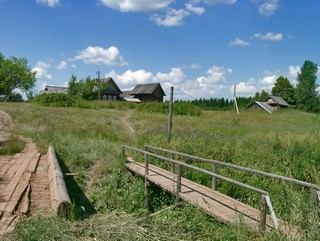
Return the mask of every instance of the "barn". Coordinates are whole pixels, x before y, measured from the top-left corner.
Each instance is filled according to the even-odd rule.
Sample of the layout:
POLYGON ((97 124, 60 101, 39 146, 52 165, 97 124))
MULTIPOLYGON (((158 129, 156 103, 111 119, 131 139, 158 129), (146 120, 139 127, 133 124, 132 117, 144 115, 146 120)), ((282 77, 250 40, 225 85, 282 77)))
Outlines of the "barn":
POLYGON ((246 109, 252 109, 259 110, 257 109, 263 110, 271 114, 273 111, 282 109, 287 108, 291 107, 290 106, 283 98, 276 96, 268 96, 268 98, 263 102, 255 101, 250 104, 246 109))
POLYGON ((166 96, 164 91, 161 86, 160 83, 151 83, 147 84, 138 84, 133 90, 129 91, 126 92, 124 98, 128 98, 129 97, 133 99, 138 99, 142 102, 153 101, 157 101, 161 102, 163 101, 163 97, 166 96))

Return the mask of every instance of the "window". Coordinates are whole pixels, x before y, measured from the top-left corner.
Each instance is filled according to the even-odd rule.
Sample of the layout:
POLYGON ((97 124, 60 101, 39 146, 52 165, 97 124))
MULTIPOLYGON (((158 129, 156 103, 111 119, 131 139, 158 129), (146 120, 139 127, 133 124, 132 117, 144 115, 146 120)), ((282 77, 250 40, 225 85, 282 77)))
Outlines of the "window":
POLYGON ((105 95, 103 95, 103 100, 107 100, 107 96, 105 95))
POLYGON ((112 96, 110 95, 108 95, 108 100, 112 100, 112 96))
POLYGON ((116 101, 117 99, 117 97, 115 96, 113 96, 113 101, 116 101))

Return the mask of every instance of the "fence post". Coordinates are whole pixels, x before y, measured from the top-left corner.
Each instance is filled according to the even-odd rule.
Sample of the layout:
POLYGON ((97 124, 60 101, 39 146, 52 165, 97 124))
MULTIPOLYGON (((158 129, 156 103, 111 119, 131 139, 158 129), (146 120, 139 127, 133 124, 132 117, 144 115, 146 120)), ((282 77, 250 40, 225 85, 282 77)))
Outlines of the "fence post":
POLYGON ((317 195, 319 195, 319 191, 313 188, 311 188, 311 209, 313 213, 312 214, 313 220, 316 221, 318 217, 318 205, 320 196, 317 195))
MULTIPOLYGON (((212 176, 212 190, 215 191, 216 191, 217 184, 216 181, 217 180, 216 177, 212 176)), ((216 164, 214 163, 212 163, 212 173, 216 174, 216 164)))
POLYGON ((267 205, 265 195, 262 194, 261 196, 260 209, 260 232, 264 232, 266 229, 266 219, 267 215, 266 211, 267 209, 267 205))
POLYGON ((179 164, 177 164, 177 173, 176 188, 176 198, 175 200, 176 204, 179 203, 180 200, 179 195, 180 191, 181 193, 181 165, 179 164))
POLYGON ((122 146, 122 154, 124 158, 125 156, 125 148, 126 147, 122 146))
MULTIPOLYGON (((173 162, 171 162, 171 172, 174 173, 175 166, 173 162)), ((170 158, 173 159, 174 159, 174 155, 171 151, 170 153, 170 158)))
MULTIPOLYGON (((145 187, 144 191, 145 197, 145 201, 146 209, 149 210, 149 182, 147 177, 149 174, 148 157, 148 156, 145 152, 144 156, 145 166, 145 187)), ((146 149, 146 147, 143 148, 146 149)))

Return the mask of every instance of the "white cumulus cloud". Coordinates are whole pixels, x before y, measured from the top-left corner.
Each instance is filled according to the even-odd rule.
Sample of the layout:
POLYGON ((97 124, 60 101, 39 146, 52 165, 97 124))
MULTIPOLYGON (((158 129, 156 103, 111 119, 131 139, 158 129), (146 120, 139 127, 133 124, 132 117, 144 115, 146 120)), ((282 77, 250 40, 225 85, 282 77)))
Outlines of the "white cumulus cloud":
POLYGON ((254 38, 256 38, 262 40, 276 41, 280 41, 283 40, 283 34, 281 33, 277 33, 267 32, 266 34, 262 34, 258 33, 254 34, 254 38))
POLYGON ((236 3, 237 0, 204 0, 205 3, 214 5, 217 4, 232 4, 236 3))
POLYGON ((261 4, 258 7, 258 11, 260 15, 264 16, 268 16, 273 15, 278 8, 279 6, 279 1, 277 0, 268 0, 266 1, 265 1, 261 4))
POLYGON ((39 4, 46 5, 50 7, 54 7, 59 5, 59 3, 60 5, 59 0, 37 0, 36 2, 39 4))
POLYGON ((38 61, 36 65, 32 70, 34 72, 36 72, 36 76, 37 80, 41 81, 45 81, 52 80, 52 75, 47 73, 47 69, 51 67, 51 64, 43 62, 44 61, 38 61))
POLYGON ((207 76, 202 76, 197 78, 197 80, 199 83, 200 87, 207 87, 211 85, 213 85, 227 81, 226 80, 226 74, 230 74, 233 72, 231 68, 228 68, 216 66, 212 66, 207 72, 207 76))
POLYGON ((149 12, 167 8, 174 0, 100 0, 100 1, 104 6, 118 10, 122 12, 149 12))
POLYGON ((202 7, 194 6, 194 5, 190 3, 186 3, 185 6, 186 10, 187 10, 196 14, 201 15, 207 11, 202 7))
POLYGON ((260 90, 264 90, 268 92, 271 92, 272 88, 274 85, 274 84, 279 76, 277 75, 268 75, 264 77, 258 82, 262 85, 258 86, 262 89, 260 90))
MULTIPOLYGON (((253 83, 253 79, 252 79, 247 82, 241 82, 236 85, 236 90, 237 94, 241 95, 250 96, 254 95, 257 91, 258 93, 258 89, 253 83)), ((233 85, 230 89, 230 92, 233 93, 234 89, 233 85)))
POLYGON ((301 69, 300 66, 296 65, 297 66, 290 65, 288 68, 289 72, 289 77, 291 78, 295 78, 295 80, 298 76, 298 72, 299 73, 301 69))
POLYGON ((111 77, 118 83, 119 82, 121 87, 120 88, 122 87, 126 89, 132 88, 137 84, 141 84, 151 82, 153 75, 151 72, 148 72, 142 69, 134 71, 130 70, 128 70, 122 74, 118 74, 113 70, 106 74, 106 76, 111 77))
POLYGON ((154 81, 159 82, 169 82, 173 84, 182 83, 185 79, 185 75, 181 69, 179 68, 171 68, 171 71, 168 73, 164 73, 158 72, 154 78, 153 79, 154 81))
POLYGON ((89 46, 84 50, 80 51, 78 55, 74 57, 74 60, 82 60, 84 63, 89 64, 93 64, 98 65, 102 64, 108 66, 121 66, 128 65, 128 64, 124 59, 117 47, 112 46, 107 49, 102 48, 104 47, 94 46, 89 46))
POLYGON ((68 65, 68 63, 67 62, 62 60, 63 61, 59 61, 61 62, 57 65, 57 69, 66 69, 68 65))
POLYGON ((249 44, 250 43, 239 38, 237 38, 233 41, 229 42, 229 46, 248 46, 249 44))
POLYGON ((164 15, 157 14, 157 13, 150 16, 150 20, 151 20, 157 24, 157 25, 162 26, 170 27, 173 26, 179 26, 184 24, 183 22, 184 18, 191 14, 190 13, 190 12, 183 9, 175 10, 177 9, 168 8, 165 13, 164 15))

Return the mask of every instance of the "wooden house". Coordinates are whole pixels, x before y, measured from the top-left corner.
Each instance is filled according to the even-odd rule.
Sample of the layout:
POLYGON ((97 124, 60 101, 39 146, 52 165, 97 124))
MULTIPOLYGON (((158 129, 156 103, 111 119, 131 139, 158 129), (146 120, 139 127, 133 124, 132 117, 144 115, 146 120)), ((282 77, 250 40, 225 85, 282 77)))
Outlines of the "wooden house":
POLYGON ((115 82, 111 77, 107 77, 109 78, 102 78, 100 79, 101 83, 107 84, 107 88, 102 90, 101 91, 101 95, 103 100, 111 100, 115 101, 117 100, 121 100, 120 96, 122 93, 122 92, 115 82))
POLYGON ((39 93, 40 94, 49 94, 58 93, 67 94, 68 92, 68 87, 51 86, 50 86, 48 84, 43 91, 42 89, 39 93))
POLYGON ((277 96, 270 96, 264 101, 266 102, 274 109, 278 109, 276 110, 283 108, 287 108, 291 106, 282 98, 277 96))
POLYGON ((160 83, 151 83, 149 84, 139 84, 131 91, 127 94, 131 97, 130 98, 138 99, 142 102, 153 101, 157 101, 161 102, 163 101, 163 97, 166 96, 164 91, 161 86, 160 83))
POLYGON ((268 96, 268 98, 264 101, 266 102, 261 102, 255 101, 250 104, 247 108, 248 109, 253 109, 258 110, 256 109, 261 109, 271 114, 273 111, 278 110, 284 108, 289 108, 290 106, 283 98, 276 96, 268 96))

